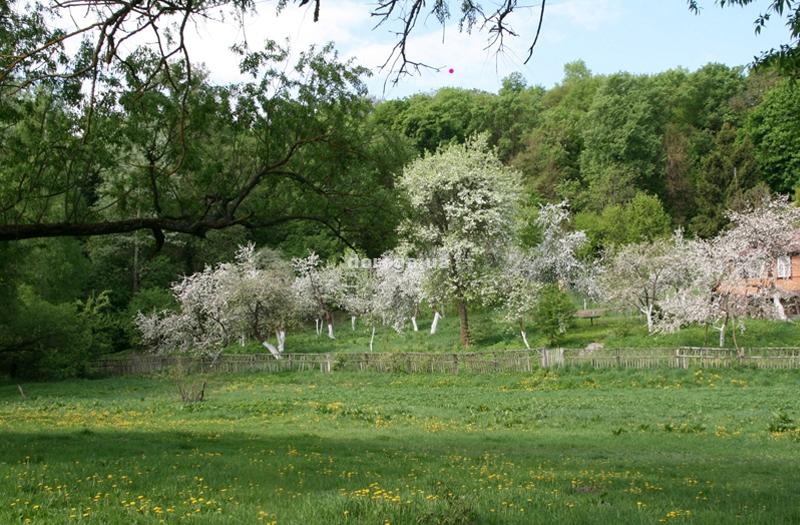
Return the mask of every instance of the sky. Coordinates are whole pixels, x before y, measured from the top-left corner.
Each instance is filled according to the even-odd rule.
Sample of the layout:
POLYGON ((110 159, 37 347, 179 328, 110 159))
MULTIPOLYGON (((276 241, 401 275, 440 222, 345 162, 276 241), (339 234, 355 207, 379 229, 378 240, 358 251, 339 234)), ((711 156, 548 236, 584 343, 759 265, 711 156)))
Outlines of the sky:
MULTIPOLYGON (((258 15, 249 17, 240 25, 233 21, 204 23, 191 29, 189 39, 193 62, 204 62, 213 80, 224 83, 240 80, 236 59, 229 50, 231 44, 245 38, 252 49, 268 38, 280 41, 289 38, 293 51, 298 52, 313 44, 333 42, 342 57, 351 58, 374 72, 367 82, 371 95, 377 98, 397 98, 450 86, 496 92, 505 76, 515 71, 522 73, 529 85, 553 86, 562 80, 564 64, 581 58, 594 73, 603 74, 624 71, 635 73, 654 73, 677 67, 693 70, 709 62, 718 62, 730 65, 747 65, 761 52, 778 46, 789 39, 784 20, 772 19, 761 35, 755 35, 753 22, 767 1, 756 1, 754 6, 721 8, 711 0, 701 0, 701 15, 690 14, 685 0, 548 0, 540 39, 528 64, 523 62, 538 19, 538 7, 519 9, 510 23, 521 36, 508 43, 508 48, 501 54, 486 49, 487 34, 476 32, 470 35, 459 32, 455 23, 442 28, 435 19, 420 23, 409 41, 409 52, 412 59, 444 68, 440 72, 424 71, 420 75, 404 77, 392 86, 390 72, 379 68, 389 57, 394 41, 392 24, 373 28, 377 20, 369 15, 375 2, 350 0, 322 0, 319 22, 313 23, 313 2, 302 8, 292 2, 277 17, 274 2, 258 2, 258 15)), ((450 2, 456 10, 460 2, 454 0, 450 2)))

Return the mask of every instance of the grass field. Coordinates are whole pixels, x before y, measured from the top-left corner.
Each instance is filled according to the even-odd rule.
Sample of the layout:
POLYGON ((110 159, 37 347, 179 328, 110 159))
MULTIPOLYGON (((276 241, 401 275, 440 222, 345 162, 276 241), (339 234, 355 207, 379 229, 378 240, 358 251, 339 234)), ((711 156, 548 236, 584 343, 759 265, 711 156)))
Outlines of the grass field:
POLYGON ((726 370, 564 370, 518 375, 470 376, 331 374, 210 376, 206 402, 185 407, 178 402, 173 379, 144 378, 24 384, 25 400, 15 384, 0 384, 0 523, 320 523, 408 524, 607 523, 800 523, 800 440, 791 420, 800 418, 800 371, 726 370))
MULTIPOLYGON (((568 348, 584 348, 590 343, 599 342, 610 348, 628 348, 698 346, 718 346, 718 331, 711 329, 707 335, 702 327, 690 327, 673 334, 648 335, 643 318, 614 315, 593 320, 578 319, 558 344, 568 348)), ((458 316, 453 312, 440 322, 438 334, 429 335, 430 319, 423 316, 419 321, 420 332, 415 333, 410 330, 398 334, 388 327, 378 327, 373 350, 379 352, 417 351, 424 352, 454 352, 463 350, 459 345, 458 316)), ((369 350, 370 328, 359 321, 356 331, 352 331, 349 319, 341 318, 336 325, 336 340, 330 340, 326 336, 316 337, 313 324, 307 323, 302 330, 290 330, 287 337, 287 352, 364 352, 369 350)), ((518 332, 501 320, 499 313, 477 312, 470 315, 471 328, 474 341, 473 350, 524 349, 523 343, 518 332)), ((748 347, 800 347, 800 323, 791 323, 752 319, 746 321, 746 330, 737 334, 738 345, 748 347)), ((536 348, 549 346, 545 338, 531 325, 528 330, 530 344, 536 348)), ((235 345, 229 349, 233 352, 266 352, 259 344, 253 344, 243 347, 235 345)), ((729 333, 726 339, 726 347, 734 347, 729 333)))

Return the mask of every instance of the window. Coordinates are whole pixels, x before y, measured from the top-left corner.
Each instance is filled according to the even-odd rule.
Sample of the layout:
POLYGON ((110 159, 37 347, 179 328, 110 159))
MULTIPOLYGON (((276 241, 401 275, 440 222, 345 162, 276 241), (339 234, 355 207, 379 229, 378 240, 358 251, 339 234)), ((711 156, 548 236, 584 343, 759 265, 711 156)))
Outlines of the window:
POLYGON ((785 256, 781 256, 777 258, 776 271, 778 278, 786 279, 791 278, 791 257, 787 255, 785 256))

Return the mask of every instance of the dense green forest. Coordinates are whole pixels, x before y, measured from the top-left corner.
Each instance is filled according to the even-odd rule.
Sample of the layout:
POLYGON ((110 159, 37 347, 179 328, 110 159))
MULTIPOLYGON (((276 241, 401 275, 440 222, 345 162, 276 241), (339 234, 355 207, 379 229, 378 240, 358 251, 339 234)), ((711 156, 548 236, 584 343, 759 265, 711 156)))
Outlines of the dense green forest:
POLYGON ((324 259, 339 259, 350 249, 372 258, 397 245, 396 230, 407 206, 394 185, 404 166, 421 154, 484 132, 501 161, 523 173, 528 214, 533 217, 541 203, 568 200, 575 215, 574 228, 586 231, 590 242, 584 257, 593 257, 610 247, 665 236, 680 227, 690 236, 711 237, 726 226, 726 209, 741 210, 772 192, 794 193, 800 173, 800 92, 790 80, 772 72, 710 64, 694 72, 678 69, 652 75, 595 75, 580 61, 566 65, 562 82, 549 89, 528 85, 521 74, 510 75, 498 94, 451 88, 398 100, 375 101, 361 83, 366 71, 339 61, 330 47, 302 54, 294 75, 279 71, 273 64, 286 59, 285 51, 271 43, 265 51, 242 56, 242 67, 253 80, 232 86, 212 85, 200 69, 191 76, 172 76, 145 53, 99 80, 106 89, 87 92, 83 79, 50 81, 4 88, 0 113, 0 370, 13 374, 53 371, 59 375, 79 373, 87 358, 137 347, 140 341, 131 321, 137 311, 171 307, 170 282, 232 256, 247 241, 279 249, 287 256, 304 256, 312 249, 324 259))

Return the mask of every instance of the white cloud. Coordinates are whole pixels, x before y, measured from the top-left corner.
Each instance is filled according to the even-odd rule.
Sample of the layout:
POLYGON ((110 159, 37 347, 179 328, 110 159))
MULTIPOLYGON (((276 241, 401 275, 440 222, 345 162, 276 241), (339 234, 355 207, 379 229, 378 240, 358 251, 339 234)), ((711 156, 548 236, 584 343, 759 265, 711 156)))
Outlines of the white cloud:
POLYGON ((621 18, 624 13, 619 0, 566 0, 558 3, 549 4, 546 11, 547 21, 552 21, 558 23, 564 22, 575 29, 581 29, 591 31, 596 31, 621 18))
MULTIPOLYGON (((408 56, 412 60, 444 68, 439 73, 423 69, 419 76, 405 76, 395 88, 388 82, 384 93, 384 81, 393 78, 390 71, 378 69, 390 57, 396 38, 392 31, 399 29, 388 25, 372 29, 378 20, 370 15, 373 6, 360 0, 339 0, 335 2, 323 2, 319 22, 313 22, 313 2, 302 9, 291 3, 277 16, 273 3, 261 6, 257 15, 248 14, 242 23, 230 15, 223 21, 204 20, 188 28, 186 37, 191 59, 194 63, 203 63, 214 82, 227 83, 242 80, 238 65, 238 57, 229 50, 232 45, 246 40, 251 49, 259 49, 267 38, 283 43, 287 38, 294 53, 305 50, 312 44, 320 45, 333 41, 343 57, 352 58, 376 74, 367 83, 375 96, 400 96, 419 91, 428 91, 450 85, 496 91, 502 78, 515 70, 536 78, 536 71, 523 63, 538 22, 538 7, 518 8, 507 22, 521 36, 507 38, 503 52, 497 54, 497 47, 487 49, 487 33, 476 30, 472 34, 460 33, 455 23, 446 26, 443 40, 442 29, 434 19, 421 20, 408 42, 408 56), (448 73, 449 67, 455 70, 453 74, 448 73)), ((579 32, 595 31, 621 16, 620 0, 551 0, 546 11, 542 38, 539 47, 555 45, 579 32)), ((153 36, 147 35, 130 43, 141 44, 151 41, 153 36)))

